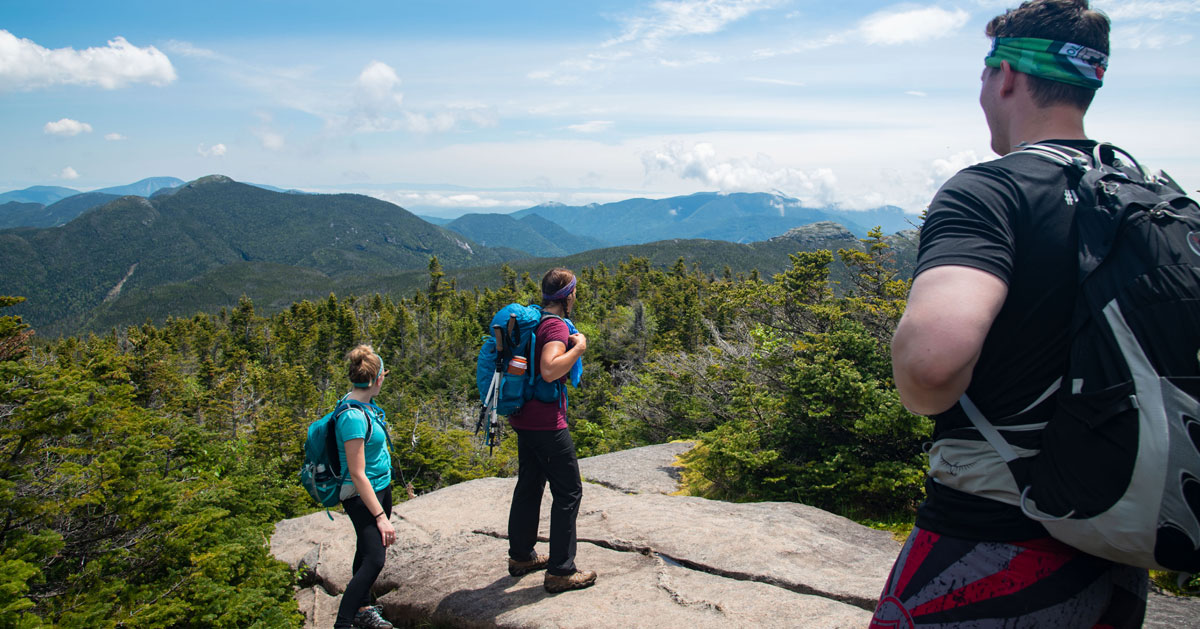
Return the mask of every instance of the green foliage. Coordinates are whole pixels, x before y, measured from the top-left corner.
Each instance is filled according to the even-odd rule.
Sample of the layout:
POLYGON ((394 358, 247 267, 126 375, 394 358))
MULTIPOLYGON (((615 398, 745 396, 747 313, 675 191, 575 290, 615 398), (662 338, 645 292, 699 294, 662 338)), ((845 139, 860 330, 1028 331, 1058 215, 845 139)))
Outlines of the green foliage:
MULTIPOLYGON (((460 289, 462 276, 446 272, 440 256, 426 258, 419 290, 410 296, 333 294, 295 302, 271 315, 246 293, 230 308, 78 338, 38 340, 18 316, 0 316, 0 563, 0 627, 69 626, 194 627, 295 626, 300 620, 290 589, 297 578, 269 555, 266 541, 275 522, 316 509, 296 482, 307 425, 327 411, 347 388, 343 354, 356 343, 371 343, 392 372, 377 402, 388 411, 399 500, 467 480, 516 472, 515 442, 509 430, 490 456, 473 430, 478 410, 474 361, 487 322, 498 307, 512 301, 531 302, 540 294, 532 273, 518 264, 493 269, 495 288, 460 289)), ((838 289, 831 271, 837 264, 831 251, 795 253, 769 283, 739 269, 717 275, 677 256, 665 262, 632 256, 581 268, 576 325, 589 337, 582 388, 570 391, 573 434, 581 457, 681 438, 700 441, 686 459, 685 479, 694 494, 734 500, 797 500, 855 517, 903 520, 919 497, 924 461, 918 444, 930 433, 929 421, 906 413, 892 389, 887 345, 908 285, 896 279, 885 242, 876 236, 838 255, 859 277, 838 289)), ((17 305, 21 298, 0 297, 0 309, 17 305)))

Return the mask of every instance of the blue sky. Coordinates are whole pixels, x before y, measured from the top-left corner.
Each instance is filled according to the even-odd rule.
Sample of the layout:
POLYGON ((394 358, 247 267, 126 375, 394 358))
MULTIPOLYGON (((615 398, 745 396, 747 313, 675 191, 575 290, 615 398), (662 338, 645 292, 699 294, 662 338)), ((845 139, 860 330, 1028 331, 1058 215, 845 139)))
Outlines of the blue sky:
MULTIPOLYGON (((0 191, 48 184, 88 190, 159 175, 192 179, 216 172, 244 181, 316 191, 354 191, 384 198, 420 213, 454 215, 467 211, 509 211, 545 202, 577 204, 708 191, 779 191, 813 204, 863 208, 891 204, 918 212, 945 179, 960 167, 991 157, 985 124, 977 102, 987 20, 1014 3, 986 0, 952 3, 819 2, 803 0, 710 0, 554 2, 292 2, 256 0, 191 2, 0 0, 0 191)), ((1150 166, 1167 170, 1190 191, 1200 187, 1200 41, 1200 0, 1099 1, 1092 4, 1113 17, 1112 61, 1087 122, 1090 136, 1123 145, 1150 166)))

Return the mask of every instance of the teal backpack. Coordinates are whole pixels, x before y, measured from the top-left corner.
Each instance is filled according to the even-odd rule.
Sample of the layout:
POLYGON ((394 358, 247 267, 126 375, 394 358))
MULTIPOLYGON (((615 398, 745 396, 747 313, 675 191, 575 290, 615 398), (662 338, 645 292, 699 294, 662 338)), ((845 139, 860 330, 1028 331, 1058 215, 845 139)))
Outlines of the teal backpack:
MULTIPOLYGON (((536 399, 542 402, 566 404, 567 394, 565 383, 548 383, 538 375, 538 359, 535 355, 537 330, 541 322, 548 318, 561 319, 573 334, 576 330, 570 320, 554 314, 546 313, 537 305, 524 306, 518 303, 512 303, 498 310, 490 323, 489 336, 485 336, 477 360, 477 384, 481 405, 476 434, 486 427, 485 444, 492 448, 498 443, 499 429, 497 415, 508 416, 514 414, 529 400, 536 399), (514 358, 524 358, 524 368, 509 369, 514 358)), ((568 378, 574 386, 579 386, 582 364, 578 361, 572 368, 568 378)))
MULTIPOLYGON (((315 421, 309 426, 305 445, 305 459, 299 474, 299 481, 313 499, 327 509, 340 503, 340 494, 345 476, 340 468, 340 464, 336 434, 336 420, 348 408, 358 408, 367 416, 365 442, 370 440, 375 422, 368 410, 373 408, 381 417, 386 418, 386 413, 379 407, 372 403, 366 404, 343 397, 338 402, 334 410, 315 421)), ((390 453, 391 449, 390 436, 388 436, 388 448, 390 453)))

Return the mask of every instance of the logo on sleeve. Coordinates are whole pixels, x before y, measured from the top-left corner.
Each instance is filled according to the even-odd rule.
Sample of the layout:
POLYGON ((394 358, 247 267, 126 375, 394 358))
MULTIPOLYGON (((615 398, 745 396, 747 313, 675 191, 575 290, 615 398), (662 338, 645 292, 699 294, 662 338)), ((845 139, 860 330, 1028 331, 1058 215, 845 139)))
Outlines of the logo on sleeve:
POLYGON ((1198 256, 1200 256, 1200 231, 1191 231, 1187 237, 1189 246, 1194 253, 1198 256))

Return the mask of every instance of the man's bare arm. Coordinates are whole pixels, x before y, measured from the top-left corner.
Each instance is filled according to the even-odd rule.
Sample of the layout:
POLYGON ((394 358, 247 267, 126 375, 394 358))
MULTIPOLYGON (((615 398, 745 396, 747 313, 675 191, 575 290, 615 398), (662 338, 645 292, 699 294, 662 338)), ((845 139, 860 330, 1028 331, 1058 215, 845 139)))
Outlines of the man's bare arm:
POLYGON ((1007 285, 999 278, 985 271, 963 266, 948 265, 929 268, 915 278, 909 295, 905 312, 895 332, 892 344, 893 374, 904 407, 915 413, 929 415, 949 410, 966 390, 985 338, 1007 295, 1007 285))

